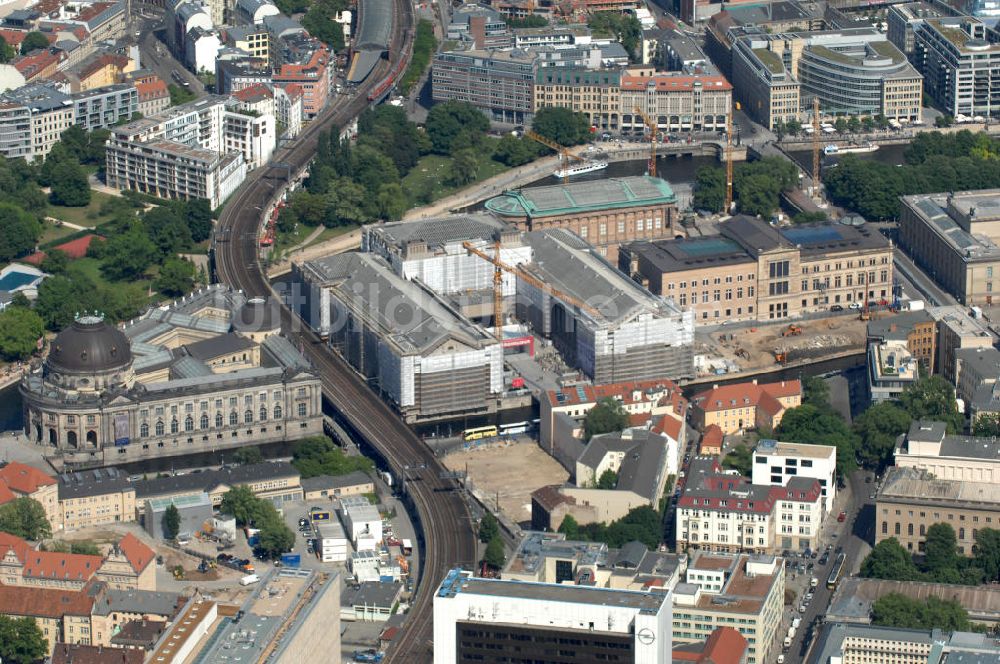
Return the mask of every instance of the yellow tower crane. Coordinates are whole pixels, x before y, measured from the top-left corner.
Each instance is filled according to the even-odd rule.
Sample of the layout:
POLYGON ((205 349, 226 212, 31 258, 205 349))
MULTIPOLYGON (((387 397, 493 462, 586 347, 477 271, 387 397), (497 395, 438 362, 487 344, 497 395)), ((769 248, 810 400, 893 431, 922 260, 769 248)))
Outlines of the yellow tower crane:
MULTIPOLYGON (((526 129, 523 135, 555 151, 559 154, 563 166, 568 167, 570 159, 578 161, 586 162, 587 160, 572 153, 565 147, 531 130, 526 129)), ((563 176, 563 182, 567 181, 568 176, 563 176)))
POLYGON ((634 111, 643 121, 645 125, 650 131, 651 145, 651 150, 647 168, 648 175, 652 177, 656 177, 656 158, 657 140, 659 131, 657 123, 651 120, 644 111, 635 106, 634 111))
POLYGON ((820 118, 820 107, 818 97, 814 97, 812 125, 813 125, 812 148, 813 153, 812 168, 812 173, 814 196, 818 196, 820 189, 820 135, 821 131, 820 118))
POLYGON ((516 266, 512 266, 500 260, 500 244, 498 240, 494 245, 495 256, 491 256, 469 242, 464 242, 463 246, 469 254, 474 255, 490 263, 494 266, 493 286, 494 290, 494 321, 495 333, 498 340, 502 339, 502 296, 503 272, 508 272, 514 275, 542 291, 546 292, 568 304, 575 306, 593 315, 600 315, 600 311, 586 303, 547 284, 516 266))
POLYGON ((732 113, 727 115, 726 136, 726 153, 725 157, 726 163, 726 183, 725 204, 724 213, 728 215, 732 212, 733 200, 733 154, 732 131, 732 113))

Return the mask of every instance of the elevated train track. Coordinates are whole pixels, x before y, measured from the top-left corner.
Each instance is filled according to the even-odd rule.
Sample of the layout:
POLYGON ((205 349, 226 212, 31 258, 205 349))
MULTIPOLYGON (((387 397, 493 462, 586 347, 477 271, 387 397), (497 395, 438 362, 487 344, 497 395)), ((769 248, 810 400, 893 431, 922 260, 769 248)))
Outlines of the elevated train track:
MULTIPOLYGON (((321 374, 325 397, 351 431, 380 454, 395 476, 402 479, 422 544, 415 597, 403 629, 384 660, 388 664, 432 661, 432 598, 438 581, 454 566, 473 566, 477 561, 477 550, 469 512, 454 479, 440 479, 443 468, 426 445, 375 392, 300 319, 284 305, 280 310, 282 331, 299 341, 301 348, 321 374)), ((405 68, 413 43, 413 9, 408 0, 393 0, 393 26, 387 59, 380 60, 366 79, 325 109, 298 138, 274 157, 271 166, 253 173, 227 204, 220 217, 213 246, 214 262, 217 280, 252 295, 274 295, 258 257, 258 241, 263 214, 293 174, 301 173, 315 154, 319 134, 331 128, 344 126, 371 104, 382 99, 405 68)))

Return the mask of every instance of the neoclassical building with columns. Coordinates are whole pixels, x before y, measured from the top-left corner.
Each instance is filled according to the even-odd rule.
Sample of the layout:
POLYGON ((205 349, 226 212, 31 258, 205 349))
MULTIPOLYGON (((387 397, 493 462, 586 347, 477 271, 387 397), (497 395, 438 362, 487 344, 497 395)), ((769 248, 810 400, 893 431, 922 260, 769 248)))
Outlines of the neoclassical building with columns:
POLYGON ((294 344, 281 335, 277 304, 261 298, 247 299, 242 293, 220 286, 210 286, 169 305, 155 308, 120 328, 109 324, 99 313, 82 314, 53 340, 42 369, 27 376, 21 383, 25 433, 30 441, 61 457, 68 466, 121 464, 153 458, 223 450, 244 446, 290 441, 322 433, 322 399, 320 378, 294 344))

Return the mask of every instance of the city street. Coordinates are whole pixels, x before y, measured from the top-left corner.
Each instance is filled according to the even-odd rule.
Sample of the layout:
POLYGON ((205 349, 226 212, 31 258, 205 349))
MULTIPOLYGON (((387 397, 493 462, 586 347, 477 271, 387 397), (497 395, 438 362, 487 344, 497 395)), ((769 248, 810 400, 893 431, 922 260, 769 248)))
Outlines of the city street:
POLYGON ((138 12, 133 24, 135 31, 141 33, 139 40, 142 67, 155 73, 168 85, 179 83, 172 74, 176 72, 190 84, 190 90, 197 96, 205 95, 205 87, 198 78, 173 57, 162 39, 166 40, 166 31, 163 26, 163 9, 146 6, 138 12))

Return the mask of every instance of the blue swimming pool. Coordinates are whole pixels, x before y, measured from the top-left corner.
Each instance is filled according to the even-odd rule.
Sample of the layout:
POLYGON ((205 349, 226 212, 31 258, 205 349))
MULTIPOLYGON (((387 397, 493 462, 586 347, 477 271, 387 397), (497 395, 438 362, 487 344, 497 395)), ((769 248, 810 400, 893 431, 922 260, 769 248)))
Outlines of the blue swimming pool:
POLYGON ((13 271, 0 278, 0 291, 13 291, 18 288, 22 287, 33 282, 37 277, 32 274, 13 271))

